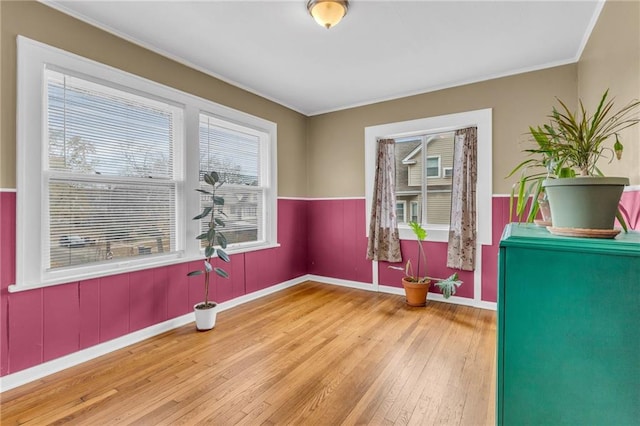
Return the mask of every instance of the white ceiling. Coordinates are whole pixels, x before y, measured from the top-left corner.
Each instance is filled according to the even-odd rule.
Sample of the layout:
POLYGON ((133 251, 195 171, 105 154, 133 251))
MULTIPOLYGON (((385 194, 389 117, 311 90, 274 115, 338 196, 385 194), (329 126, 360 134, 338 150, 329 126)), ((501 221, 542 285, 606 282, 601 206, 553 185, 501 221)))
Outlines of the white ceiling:
POLYGON ((150 49, 307 115, 315 115, 321 113, 573 62, 578 60, 603 4, 600 0, 450 1, 351 0, 348 14, 338 26, 327 30, 316 24, 306 11, 306 0, 268 1, 94 1, 45 1, 47 4, 150 49))

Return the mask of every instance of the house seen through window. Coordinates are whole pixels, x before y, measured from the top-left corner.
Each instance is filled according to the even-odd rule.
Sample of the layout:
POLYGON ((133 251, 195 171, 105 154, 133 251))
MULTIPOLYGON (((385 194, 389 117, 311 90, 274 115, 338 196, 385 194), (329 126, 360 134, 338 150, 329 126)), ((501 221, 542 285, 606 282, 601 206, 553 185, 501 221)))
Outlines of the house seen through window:
POLYGON ((400 138, 396 138, 396 180, 397 218, 399 223, 414 221, 430 225, 448 225, 450 221, 452 177, 454 138, 454 132, 437 133, 400 138), (405 206, 409 206, 407 212, 405 206))

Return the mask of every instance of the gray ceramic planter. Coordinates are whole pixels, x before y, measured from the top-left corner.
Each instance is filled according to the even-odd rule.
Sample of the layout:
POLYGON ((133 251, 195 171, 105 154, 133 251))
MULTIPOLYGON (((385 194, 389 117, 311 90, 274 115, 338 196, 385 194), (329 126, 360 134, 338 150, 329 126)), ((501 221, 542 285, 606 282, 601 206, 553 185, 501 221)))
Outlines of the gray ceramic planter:
POLYGON ((554 228, 606 229, 613 229, 619 201, 625 186, 629 184, 629 178, 613 177, 598 177, 589 176, 583 177, 556 179, 548 179, 544 181, 543 185, 548 196, 554 228))

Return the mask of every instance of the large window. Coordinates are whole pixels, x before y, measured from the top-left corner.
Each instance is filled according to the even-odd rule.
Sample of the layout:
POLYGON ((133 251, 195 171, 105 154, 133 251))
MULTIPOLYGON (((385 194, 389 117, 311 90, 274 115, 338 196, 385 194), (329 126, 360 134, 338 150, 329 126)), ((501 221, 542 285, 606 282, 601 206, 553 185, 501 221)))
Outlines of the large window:
MULTIPOLYGON (((491 244, 492 152, 491 119, 491 109, 480 110, 373 126, 365 128, 365 184, 366 212, 371 212, 377 140, 391 138, 395 140, 396 166, 396 201, 407 203, 408 209, 404 219, 420 222, 427 230, 429 241, 448 241, 450 215, 454 137, 455 130, 473 126, 477 127, 478 141, 478 163, 476 197, 477 211, 477 244, 491 244)), ((408 225, 399 220, 399 231, 401 239, 416 239, 408 225)), ((367 231, 370 219, 367 213, 367 231)))
POLYGON ((125 272, 200 258, 203 251, 195 237, 201 233, 201 223, 190 219, 200 212, 199 180, 204 171, 218 170, 226 181, 223 187, 230 253, 276 246, 276 124, 42 44, 18 36, 17 249, 17 281, 12 291, 125 272))
POLYGON ((46 186, 44 208, 48 206, 49 214, 45 216, 43 241, 47 247, 44 268, 52 271, 73 266, 105 262, 176 251, 176 210, 177 180, 174 175, 174 152, 182 143, 183 110, 173 105, 123 91, 47 68, 44 72, 46 85, 46 135, 47 147, 46 164, 43 169, 46 186))

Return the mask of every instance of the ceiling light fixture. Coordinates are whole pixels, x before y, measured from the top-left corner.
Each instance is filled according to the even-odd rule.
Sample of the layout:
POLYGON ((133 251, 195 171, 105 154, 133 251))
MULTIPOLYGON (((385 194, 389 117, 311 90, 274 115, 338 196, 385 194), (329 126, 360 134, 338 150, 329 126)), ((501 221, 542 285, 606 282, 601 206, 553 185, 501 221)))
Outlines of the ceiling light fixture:
POLYGON ((328 29, 338 24, 347 13, 348 7, 348 0, 308 0, 307 7, 308 11, 318 24, 328 29))

